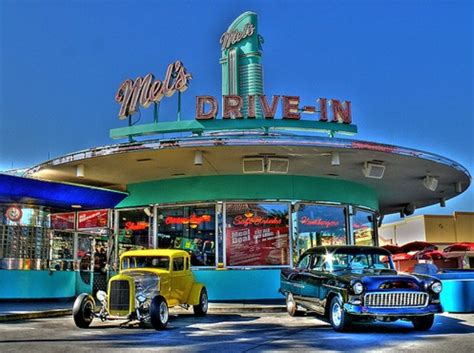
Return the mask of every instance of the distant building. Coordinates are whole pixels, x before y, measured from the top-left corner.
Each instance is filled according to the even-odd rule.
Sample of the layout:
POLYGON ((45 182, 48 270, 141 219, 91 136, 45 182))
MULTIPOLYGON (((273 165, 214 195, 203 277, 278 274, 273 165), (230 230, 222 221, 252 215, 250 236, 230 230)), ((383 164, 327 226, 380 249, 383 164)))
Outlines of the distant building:
POLYGON ((454 212, 453 215, 423 215, 406 218, 400 221, 382 225, 378 230, 380 245, 392 244, 401 245, 413 241, 424 241, 442 246, 457 242, 474 242, 474 212, 454 212))

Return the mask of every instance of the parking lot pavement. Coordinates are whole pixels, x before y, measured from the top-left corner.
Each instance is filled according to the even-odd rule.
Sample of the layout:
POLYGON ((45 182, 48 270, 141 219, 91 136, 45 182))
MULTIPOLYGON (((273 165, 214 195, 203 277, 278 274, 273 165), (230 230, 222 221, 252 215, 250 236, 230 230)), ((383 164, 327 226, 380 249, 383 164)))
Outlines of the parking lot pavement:
POLYGON ((446 314, 438 316, 434 327, 428 332, 413 331, 411 324, 406 322, 399 322, 388 324, 377 323, 356 326, 352 333, 337 333, 326 323, 313 316, 293 317, 280 313, 214 314, 201 318, 197 318, 183 311, 174 311, 167 329, 163 331, 155 331, 150 328, 129 327, 119 328, 118 322, 109 322, 103 323, 95 321, 89 329, 77 329, 70 317, 41 319, 0 323, 0 352, 75 352, 109 352, 158 350, 163 351, 200 351, 223 352, 270 351, 356 351, 443 352, 448 351, 457 353, 474 351, 474 314, 450 315, 446 314))

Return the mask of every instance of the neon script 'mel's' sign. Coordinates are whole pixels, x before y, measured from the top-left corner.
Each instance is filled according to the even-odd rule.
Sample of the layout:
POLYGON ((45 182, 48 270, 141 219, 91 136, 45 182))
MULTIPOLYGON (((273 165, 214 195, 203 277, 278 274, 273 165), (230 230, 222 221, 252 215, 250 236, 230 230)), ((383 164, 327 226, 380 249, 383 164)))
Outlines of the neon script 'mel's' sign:
POLYGON ((243 29, 243 31, 233 30, 223 33, 223 34, 220 39, 221 49, 222 50, 228 49, 230 47, 240 41, 248 37, 252 36, 255 31, 255 27, 252 23, 247 23, 243 29))
POLYGON ((152 103, 160 102, 165 96, 168 97, 172 96, 176 91, 183 92, 188 88, 189 81, 192 79, 192 75, 186 72, 185 68, 181 61, 177 61, 168 66, 163 82, 159 80, 154 80, 154 76, 150 73, 143 78, 139 76, 133 81, 129 79, 125 80, 120 86, 116 94, 115 99, 121 106, 119 113, 119 118, 123 119, 137 112, 139 104, 146 108, 152 103))

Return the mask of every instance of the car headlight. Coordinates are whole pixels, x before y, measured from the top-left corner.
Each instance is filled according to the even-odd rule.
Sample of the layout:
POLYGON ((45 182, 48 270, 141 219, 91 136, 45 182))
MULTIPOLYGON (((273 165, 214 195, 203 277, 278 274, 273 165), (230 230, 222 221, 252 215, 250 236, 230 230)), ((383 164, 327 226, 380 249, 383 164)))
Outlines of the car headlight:
POLYGON ((102 302, 106 299, 107 295, 105 291, 99 290, 96 294, 96 298, 101 302, 102 302))
POLYGON ((354 293, 358 295, 362 293, 364 291, 364 287, 362 283, 360 282, 356 282, 352 285, 352 289, 354 293))
POLYGON ((441 282, 435 281, 437 282, 432 283, 431 285, 431 289, 434 293, 439 294, 442 290, 442 286, 441 282))

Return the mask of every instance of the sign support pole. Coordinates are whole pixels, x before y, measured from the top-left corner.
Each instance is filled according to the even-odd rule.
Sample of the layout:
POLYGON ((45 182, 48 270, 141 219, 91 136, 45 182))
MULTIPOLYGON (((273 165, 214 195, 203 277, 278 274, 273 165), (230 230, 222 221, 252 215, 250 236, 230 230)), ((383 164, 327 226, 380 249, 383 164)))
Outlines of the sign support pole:
POLYGON ((177 121, 181 121, 181 93, 182 92, 178 91, 178 106, 177 117, 177 121))
MULTIPOLYGON (((131 127, 132 125, 132 119, 131 115, 128 115, 128 126, 131 127)), ((130 136, 129 134, 128 139, 130 143, 133 142, 134 142, 134 141, 131 135, 130 136)))
POLYGON ((158 114, 159 102, 154 102, 154 120, 153 120, 155 124, 158 123, 158 116, 159 118, 158 114))

